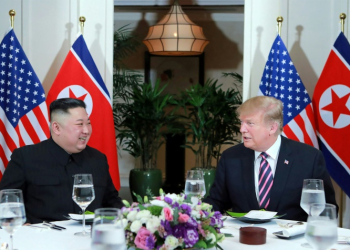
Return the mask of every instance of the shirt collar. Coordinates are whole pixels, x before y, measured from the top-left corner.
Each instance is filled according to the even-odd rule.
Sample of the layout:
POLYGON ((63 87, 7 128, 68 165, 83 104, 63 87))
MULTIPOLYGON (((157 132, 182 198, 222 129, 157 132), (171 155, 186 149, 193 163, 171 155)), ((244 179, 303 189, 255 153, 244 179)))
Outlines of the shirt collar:
MULTIPOLYGON (((279 151, 281 144, 281 138, 280 134, 277 138, 277 139, 273 145, 267 150, 265 151, 269 156, 270 157, 274 160, 276 160, 278 156, 279 151)), ((257 151, 253 151, 255 152, 255 160, 259 157, 262 152, 257 151)))

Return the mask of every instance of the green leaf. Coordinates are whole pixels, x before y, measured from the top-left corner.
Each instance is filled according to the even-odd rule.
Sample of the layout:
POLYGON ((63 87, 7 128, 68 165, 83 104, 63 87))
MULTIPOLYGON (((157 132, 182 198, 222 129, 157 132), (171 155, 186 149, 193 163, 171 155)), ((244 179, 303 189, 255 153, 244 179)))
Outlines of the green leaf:
POLYGON ((156 216, 160 216, 163 209, 163 207, 152 205, 154 206, 150 206, 146 208, 146 209, 150 211, 152 215, 156 216))
POLYGON ((236 217, 237 218, 245 216, 247 213, 239 213, 227 211, 225 212, 230 215, 232 217, 236 217))
POLYGON ((196 248, 201 249, 207 249, 207 245, 204 240, 200 240, 192 247, 196 248))
POLYGON ((142 197, 134 192, 133 191, 133 195, 136 197, 137 201, 139 204, 143 204, 143 200, 142 197))

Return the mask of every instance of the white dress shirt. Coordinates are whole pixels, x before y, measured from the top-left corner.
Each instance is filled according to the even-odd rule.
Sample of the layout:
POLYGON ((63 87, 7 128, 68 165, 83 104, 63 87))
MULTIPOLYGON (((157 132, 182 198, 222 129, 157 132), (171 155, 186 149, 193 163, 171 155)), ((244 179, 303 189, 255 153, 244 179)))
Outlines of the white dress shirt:
MULTIPOLYGON (((279 135, 278 137, 274 144, 266 151, 264 152, 269 155, 267 159, 268 162, 271 168, 271 169, 273 176, 275 175, 276 167, 279 153, 281 144, 281 138, 279 135)), ((258 202, 260 202, 259 197, 259 184, 258 186, 259 178, 259 170, 262 157, 259 155, 263 152, 255 151, 254 171, 255 187, 256 195, 258 202)))

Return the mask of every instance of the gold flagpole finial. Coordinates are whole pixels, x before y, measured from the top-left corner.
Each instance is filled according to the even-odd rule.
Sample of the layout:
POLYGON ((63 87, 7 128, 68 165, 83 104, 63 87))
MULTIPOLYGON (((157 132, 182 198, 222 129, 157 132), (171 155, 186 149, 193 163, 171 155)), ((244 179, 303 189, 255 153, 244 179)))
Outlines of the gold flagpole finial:
POLYGON ((278 34, 281 35, 281 28, 283 20, 283 18, 284 17, 280 16, 278 18, 277 16, 278 28, 278 34))
POLYGON ((16 14, 15 9, 14 11, 13 9, 9 11, 9 13, 11 20, 11 26, 13 30, 14 27, 14 17, 16 14))
POLYGON ((340 16, 339 15, 341 22, 340 20, 341 24, 341 30, 344 34, 344 22, 346 18, 346 14, 345 13, 341 13, 340 16))
POLYGON ((86 20, 87 19, 83 16, 80 16, 79 21, 80 21, 81 31, 82 35, 84 32, 84 23, 86 20))

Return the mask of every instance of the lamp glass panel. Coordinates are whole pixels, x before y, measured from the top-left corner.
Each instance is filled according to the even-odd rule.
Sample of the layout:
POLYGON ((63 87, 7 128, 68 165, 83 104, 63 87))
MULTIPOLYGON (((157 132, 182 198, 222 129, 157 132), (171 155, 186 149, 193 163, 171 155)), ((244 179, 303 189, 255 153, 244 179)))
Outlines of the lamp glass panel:
POLYGON ((152 34, 148 37, 146 38, 149 39, 153 39, 160 38, 163 32, 163 27, 165 26, 161 25, 155 25, 157 26, 153 26, 153 30, 152 34))
POLYGON ((202 28, 198 26, 192 26, 192 31, 195 37, 199 39, 205 39, 206 41, 206 38, 203 33, 202 28))
POLYGON ((178 25, 179 36, 177 37, 182 38, 194 38, 194 37, 192 33, 191 25, 178 25))
POLYGON ((177 39, 161 39, 164 46, 164 51, 176 51, 178 50, 177 43, 177 39))
POLYGON ((151 45, 154 51, 163 51, 163 45, 160 39, 155 39, 157 40, 150 40, 148 41, 151 45))
POLYGON ((179 49, 177 50, 182 51, 191 51, 191 49, 194 39, 179 39, 179 49))
POLYGON ((177 38, 178 36, 178 34, 177 25, 164 25, 164 31, 161 37, 162 38, 177 38))

